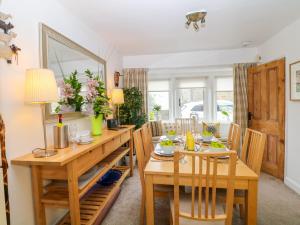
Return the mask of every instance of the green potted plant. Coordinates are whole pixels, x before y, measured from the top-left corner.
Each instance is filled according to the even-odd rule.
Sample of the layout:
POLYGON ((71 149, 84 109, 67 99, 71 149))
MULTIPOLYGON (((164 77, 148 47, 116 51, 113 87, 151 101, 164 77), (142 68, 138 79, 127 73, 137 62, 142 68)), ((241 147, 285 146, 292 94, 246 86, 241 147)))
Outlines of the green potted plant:
POLYGON ((160 116, 161 106, 162 105, 156 104, 153 106, 153 110, 155 114, 156 121, 159 121, 160 120, 160 116))
POLYGON ((226 118, 229 123, 230 121, 230 116, 228 112, 223 110, 223 111, 220 112, 226 117, 226 118))
POLYGON ((80 93, 81 93, 82 84, 79 81, 77 75, 78 73, 76 69, 75 71, 68 76, 69 77, 64 77, 64 78, 61 82, 60 81, 58 86, 60 87, 61 97, 59 101, 58 102, 59 106, 54 110, 58 113, 63 112, 80 112, 82 107, 84 103, 84 99, 80 93))
POLYGON ((89 115, 91 115, 92 135, 96 136, 97 135, 101 135, 102 133, 102 129, 103 119, 105 115, 113 113, 112 112, 112 111, 109 107, 109 99, 106 94, 106 91, 104 85, 99 76, 100 75, 94 75, 90 70, 86 70, 85 73, 88 78, 87 83, 86 107, 86 110, 89 115))
POLYGON ((124 104, 120 106, 120 120, 121 124, 131 124, 136 126, 136 129, 141 127, 146 121, 146 115, 143 111, 142 109, 143 105, 143 97, 141 91, 140 91, 135 87, 131 87, 133 88, 128 88, 124 89, 124 104))

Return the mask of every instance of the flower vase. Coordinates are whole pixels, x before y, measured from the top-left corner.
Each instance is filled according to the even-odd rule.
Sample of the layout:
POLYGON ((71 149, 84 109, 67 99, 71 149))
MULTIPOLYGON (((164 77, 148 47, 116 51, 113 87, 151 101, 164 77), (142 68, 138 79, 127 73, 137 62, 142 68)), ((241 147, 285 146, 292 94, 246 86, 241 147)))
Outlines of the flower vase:
POLYGON ((102 134, 102 130, 103 118, 103 114, 102 114, 98 115, 98 117, 94 116, 91 117, 92 135, 94 136, 98 136, 102 134))

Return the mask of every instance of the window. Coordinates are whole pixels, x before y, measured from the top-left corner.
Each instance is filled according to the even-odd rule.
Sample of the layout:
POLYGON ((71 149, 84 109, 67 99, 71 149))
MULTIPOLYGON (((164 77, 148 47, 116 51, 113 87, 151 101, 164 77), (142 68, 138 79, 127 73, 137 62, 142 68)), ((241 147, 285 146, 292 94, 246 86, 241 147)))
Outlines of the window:
POLYGON ((155 114, 153 109, 155 105, 157 105, 161 106, 160 118, 158 119, 165 120, 169 120, 170 118, 170 84, 169 80, 156 80, 154 81, 149 81, 148 84, 148 107, 149 119, 152 120, 156 119, 155 114))
POLYGON ((228 122, 233 121, 233 78, 231 77, 217 77, 216 80, 216 110, 217 108, 216 117, 217 121, 224 122, 228 122))
POLYGON ((148 105, 149 119, 152 120, 160 119, 161 120, 168 120, 172 121, 176 118, 187 118, 196 117, 199 121, 203 120, 210 121, 218 121, 227 123, 233 121, 233 77, 228 73, 221 76, 213 76, 215 75, 193 77, 164 75, 158 76, 156 74, 157 79, 151 78, 148 83, 148 105), (161 107, 160 117, 158 118, 157 117, 153 110, 154 105, 160 105, 161 107))
POLYGON ((179 118, 190 118, 194 116, 198 119, 203 120, 205 117, 205 112, 204 110, 206 105, 204 100, 205 90, 205 82, 206 84, 205 78, 189 78, 187 79, 176 79, 176 100, 178 100, 176 117, 179 118))

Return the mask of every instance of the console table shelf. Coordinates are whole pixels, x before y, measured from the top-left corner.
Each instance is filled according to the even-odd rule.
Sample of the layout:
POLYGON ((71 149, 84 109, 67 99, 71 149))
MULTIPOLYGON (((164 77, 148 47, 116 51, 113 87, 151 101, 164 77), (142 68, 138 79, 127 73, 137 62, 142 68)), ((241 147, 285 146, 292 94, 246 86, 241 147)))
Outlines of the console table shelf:
POLYGON ((26 155, 12 160, 12 164, 19 165, 31 166, 33 194, 34 200, 36 224, 41 225, 46 225, 45 207, 65 208, 69 208, 68 212, 58 224, 63 225, 69 224, 76 225, 86 224, 90 225, 100 221, 104 216, 110 206, 120 190, 121 185, 126 177, 133 174, 133 147, 132 132, 135 127, 130 125, 123 129, 116 131, 104 130, 102 136, 96 137, 93 143, 86 145, 78 145, 76 151, 69 148, 59 150, 57 155, 47 158, 36 158, 31 154, 26 155), (97 182, 102 176, 112 168, 120 170, 122 174, 121 178, 115 183, 108 187, 99 185, 97 182), (130 162, 130 166, 116 166, 117 162, 129 153, 130 162), (91 177, 85 180, 79 178, 89 172, 92 173, 91 177), (44 186, 43 184, 45 180, 51 182, 44 186))
MULTIPOLYGON (((110 200, 113 196, 118 190, 123 182, 130 172, 130 168, 128 167, 116 167, 113 169, 116 169, 122 171, 122 175, 121 177, 116 183, 112 185, 107 187, 99 185, 96 184, 89 192, 86 196, 84 196, 80 202, 80 217, 81 219, 80 224, 94 224, 94 223, 97 219, 104 208, 106 207, 110 200)), ((57 225, 70 225, 70 216, 68 212, 57 225)))

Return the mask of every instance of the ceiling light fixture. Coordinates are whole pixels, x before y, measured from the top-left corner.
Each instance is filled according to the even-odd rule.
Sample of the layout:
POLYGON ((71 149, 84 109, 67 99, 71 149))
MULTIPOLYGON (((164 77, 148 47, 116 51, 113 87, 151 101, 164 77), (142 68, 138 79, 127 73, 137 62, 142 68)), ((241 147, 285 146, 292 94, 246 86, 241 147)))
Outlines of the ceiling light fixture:
POLYGON ((187 22, 185 24, 186 28, 188 29, 191 23, 193 23, 193 27, 195 31, 199 31, 199 27, 198 23, 200 20, 201 24, 201 27, 204 27, 205 25, 205 18, 207 14, 207 11, 205 10, 200 10, 202 11, 198 11, 190 12, 186 14, 187 22))
POLYGON ((244 41, 243 43, 242 41, 242 45, 243 47, 247 47, 252 44, 252 41, 244 41))

